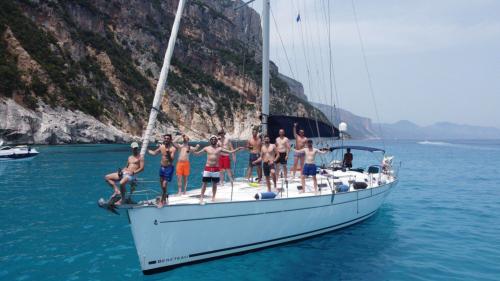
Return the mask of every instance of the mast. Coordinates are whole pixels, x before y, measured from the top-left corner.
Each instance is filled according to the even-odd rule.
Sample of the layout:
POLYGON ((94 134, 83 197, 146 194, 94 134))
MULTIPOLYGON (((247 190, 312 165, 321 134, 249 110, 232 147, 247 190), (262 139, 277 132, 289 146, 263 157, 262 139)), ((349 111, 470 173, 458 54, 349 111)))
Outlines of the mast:
POLYGON ((263 22, 263 33, 262 66, 262 131, 263 135, 266 135, 268 130, 269 102, 269 53, 269 18, 270 4, 270 0, 263 0, 263 10, 262 14, 263 22))
POLYGON ((170 64, 174 49, 178 31, 180 25, 180 21, 185 4, 186 0, 179 0, 178 6, 167 48, 164 58, 164 60, 160 75, 155 92, 155 95, 147 127, 143 137, 142 145, 141 150, 141 156, 145 155, 153 129, 154 129, 158 113, 160 110, 161 101, 162 101, 165 90, 166 83, 170 64))

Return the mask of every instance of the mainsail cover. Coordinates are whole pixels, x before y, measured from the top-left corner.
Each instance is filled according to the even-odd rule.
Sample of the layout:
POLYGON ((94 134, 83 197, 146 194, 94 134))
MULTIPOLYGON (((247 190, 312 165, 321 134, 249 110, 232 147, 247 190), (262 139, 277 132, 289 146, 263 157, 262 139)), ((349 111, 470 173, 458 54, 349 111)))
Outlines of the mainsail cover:
POLYGON ((321 121, 317 121, 317 127, 316 124, 316 120, 304 117, 299 117, 279 115, 271 115, 268 119, 268 132, 272 142, 278 137, 279 129, 284 129, 286 136, 290 139, 294 139, 293 130, 293 124, 297 122, 297 130, 303 129, 305 132, 305 136, 309 138, 313 137, 332 138, 339 138, 339 132, 337 128, 326 123, 321 121), (318 129, 320 134, 318 137, 318 129))

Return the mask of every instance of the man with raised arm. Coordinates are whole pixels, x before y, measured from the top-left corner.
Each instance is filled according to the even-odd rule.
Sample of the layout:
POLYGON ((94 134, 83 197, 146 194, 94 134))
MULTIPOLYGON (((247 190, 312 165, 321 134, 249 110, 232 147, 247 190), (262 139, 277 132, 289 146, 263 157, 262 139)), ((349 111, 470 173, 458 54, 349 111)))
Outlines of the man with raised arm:
MULTIPOLYGON (((230 181, 232 182, 233 180, 233 175, 231 169, 231 165, 230 154, 224 153, 226 152, 221 152, 219 159, 219 166, 221 171, 220 174, 220 179, 221 185, 224 185, 224 173, 226 170, 230 181)), ((224 149, 229 150, 233 150, 234 148, 231 142, 228 138, 225 137, 226 133, 223 129, 218 133, 219 137, 218 145, 224 149)), ((235 153, 231 154, 234 163, 235 159, 235 153)))
POLYGON ((287 181, 287 162, 290 149, 290 144, 289 139, 285 136, 285 132, 284 129, 280 129, 279 132, 279 136, 276 140, 276 145, 279 155, 279 156, 278 160, 276 164, 277 170, 276 168, 276 173, 279 177, 280 171, 280 166, 284 173, 284 180, 287 181))
POLYGON ((172 143, 179 152, 177 160, 176 170, 178 189, 178 195, 186 194, 187 186, 188 182, 188 178, 190 174, 190 170, 189 153, 196 150, 200 147, 198 143, 196 146, 190 146, 189 142, 189 138, 186 134, 182 134, 182 144, 172 143))
POLYGON ((168 182, 171 182, 174 169, 173 165, 176 149, 172 143, 172 137, 170 134, 166 134, 163 136, 164 140, 163 143, 159 145, 156 150, 148 150, 148 154, 155 155, 161 153, 160 168, 159 172, 160 180, 160 184, 162 191, 162 195, 160 200, 158 203, 158 207, 160 208, 167 204, 168 192, 168 182))
POLYGON ((296 141, 294 157, 294 162, 292 170, 292 178, 296 177, 295 176, 295 173, 297 170, 302 171, 303 169, 305 157, 305 153, 304 152, 300 152, 306 145, 307 140, 308 140, 303 129, 300 129, 297 134, 297 123, 294 123, 293 131, 294 137, 296 141))
POLYGON ((247 147, 249 150, 249 162, 247 170, 247 179, 252 182, 252 177, 253 167, 256 166, 258 176, 257 181, 260 182, 262 178, 262 170, 261 165, 259 165, 253 164, 255 160, 257 160, 260 156, 261 147, 262 143, 260 138, 258 135, 258 130, 259 129, 255 128, 252 131, 252 136, 247 142, 247 147))
POLYGON ((136 175, 144 170, 144 158, 140 156, 139 145, 136 141, 131 144, 132 154, 128 158, 125 168, 121 169, 117 172, 109 174, 105 176, 105 181, 113 188, 114 192, 110 200, 110 204, 114 205, 118 205, 122 203, 126 203, 125 197, 126 193, 126 184, 136 179, 136 175), (115 182, 119 182, 120 186, 119 190, 115 182))
POLYGON ((305 178, 308 176, 312 176, 313 180, 314 188, 315 193, 317 193, 317 180, 316 176, 317 172, 317 168, 315 162, 315 157, 317 153, 326 154, 329 150, 320 150, 313 147, 313 141, 309 139, 306 142, 306 147, 299 150, 295 148, 295 152, 303 152, 305 155, 305 163, 302 171, 301 180, 302 188, 301 193, 304 193, 306 188, 305 183, 305 178))
POLYGON ((220 178, 219 157, 222 152, 230 154, 238 151, 245 148, 241 147, 234 150, 228 150, 218 146, 218 138, 214 135, 212 135, 209 140, 209 145, 200 150, 192 152, 196 155, 199 155, 204 152, 207 154, 207 158, 206 163, 203 174, 202 182, 202 186, 200 200, 200 204, 204 204, 204 195, 206 188, 207 183, 212 183, 212 201, 215 201, 215 199, 217 188, 217 183, 219 182, 220 178))
POLYGON ((266 179, 267 188, 269 193, 271 190, 271 181, 271 176, 274 184, 274 188, 277 189, 276 178, 275 167, 275 163, 279 158, 278 151, 276 145, 270 143, 270 138, 266 134, 264 137, 264 143, 261 148, 261 153, 258 159, 254 161, 254 164, 262 163, 264 175, 266 179))

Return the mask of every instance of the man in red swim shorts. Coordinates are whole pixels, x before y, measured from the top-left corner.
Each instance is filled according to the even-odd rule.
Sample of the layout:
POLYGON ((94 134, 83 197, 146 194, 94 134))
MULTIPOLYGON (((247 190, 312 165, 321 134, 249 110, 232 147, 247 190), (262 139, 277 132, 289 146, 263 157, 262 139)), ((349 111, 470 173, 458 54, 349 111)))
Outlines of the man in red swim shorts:
MULTIPOLYGON (((230 181, 232 182, 233 180, 233 175, 231 169, 231 165, 230 154, 224 152, 221 152, 219 158, 220 177, 220 181, 221 185, 224 185, 224 181, 225 177, 224 173, 226 170, 230 181)), ((218 133, 219 137, 218 142, 218 146, 224 149, 228 150, 232 150, 234 149, 232 144, 230 140, 229 139, 225 137, 225 132, 226 131, 222 130, 218 133)), ((232 156, 234 162, 235 160, 235 154, 233 153, 231 154, 232 156)))

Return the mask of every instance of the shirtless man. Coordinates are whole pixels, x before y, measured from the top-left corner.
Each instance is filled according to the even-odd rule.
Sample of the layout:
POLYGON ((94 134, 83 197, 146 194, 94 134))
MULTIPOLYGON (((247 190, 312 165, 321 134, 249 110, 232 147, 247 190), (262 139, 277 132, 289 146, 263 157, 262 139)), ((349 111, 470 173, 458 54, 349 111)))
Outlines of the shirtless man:
POLYGON ((199 143, 195 147, 189 145, 189 137, 183 133, 182 137, 182 141, 183 141, 181 145, 173 143, 176 149, 179 150, 179 153, 177 161, 176 170, 178 189, 178 195, 186 194, 187 187, 188 181, 188 177, 190 173, 190 169, 189 154, 192 150, 196 151, 199 147, 199 143), (183 185, 183 191, 181 190, 183 185), (182 184, 184 181, 184 185, 182 184))
POLYGON ((165 134, 163 144, 160 144, 156 150, 148 150, 148 153, 152 155, 156 155, 161 152, 162 157, 161 157, 159 174, 160 178, 160 184, 162 191, 162 195, 160 200, 158 203, 158 207, 162 207, 167 203, 168 191, 167 187, 167 183, 171 181, 174 169, 173 164, 175 154, 176 150, 172 143, 172 136, 169 134, 165 134))
POLYGON ((121 169, 117 172, 109 174, 105 176, 105 181, 113 188, 114 192, 110 200, 111 204, 115 204, 118 205, 125 201, 126 188, 126 184, 131 181, 135 180, 136 175, 144 170, 144 158, 140 156, 139 146, 137 142, 131 143, 132 153, 128 158, 127 163, 125 168, 121 169), (115 182, 119 181, 120 188, 119 190, 115 182), (121 197, 118 201, 118 197, 121 197))
POLYGON ((260 153, 262 144, 261 140, 258 135, 258 131, 255 127, 252 132, 252 136, 247 142, 247 147, 250 151, 249 156, 249 162, 247 170, 247 179, 252 182, 252 178, 253 166, 256 166, 257 169, 258 179, 257 181, 260 182, 262 178, 262 170, 261 165, 253 164, 255 160, 256 160, 260 157, 260 153))
POLYGON ((351 169, 352 167, 353 156, 350 148, 347 148, 347 152, 344 154, 343 161, 342 163, 343 167, 351 169))
POLYGON ((204 195, 206 188, 207 183, 212 183, 212 201, 215 201, 215 199, 217 188, 217 184, 220 179, 219 157, 222 152, 229 154, 234 153, 245 148, 241 147, 234 150, 227 150, 223 148, 218 146, 218 138, 214 135, 212 135, 209 140, 210 144, 202 149, 197 151, 193 151, 194 155, 199 155, 204 152, 207 153, 207 159, 203 174, 202 182, 202 186, 200 200, 200 204, 204 204, 204 195))
POLYGON ((305 155, 305 163, 302 171, 301 180, 302 188, 301 193, 304 193, 306 188, 305 185, 305 178, 308 176, 312 176, 313 180, 314 188, 316 194, 317 192, 317 180, 316 176, 317 172, 317 168, 315 162, 315 157, 317 153, 326 154, 329 150, 320 150, 313 147, 313 142, 309 139, 306 143, 306 147, 299 150, 295 148, 295 152, 303 152, 305 155))
POLYGON ((276 140, 276 145, 279 156, 278 160, 276 163, 277 170, 276 171, 278 176, 280 173, 280 165, 282 170, 283 169, 284 173, 284 178, 286 182, 287 180, 287 162, 290 149, 290 144, 289 139, 285 136, 285 132, 284 129, 280 129, 279 132, 279 136, 276 140))
POLYGON ((279 159, 278 151, 276 145, 270 143, 270 138, 266 135, 264 138, 264 143, 261 148, 261 156, 252 163, 255 164, 262 162, 263 164, 263 170, 266 181, 268 192, 271 192, 271 185, 270 178, 271 176, 274 184, 274 188, 277 189, 276 180, 275 166, 275 162, 279 159))
POLYGON ((292 178, 296 177, 295 176, 295 173, 297 170, 302 171, 304 164, 305 157, 305 153, 303 152, 298 152, 306 146, 306 143, 308 139, 305 136, 304 130, 302 129, 299 130, 298 135, 297 132, 297 123, 294 123, 293 131, 294 137, 296 141, 294 157, 294 161, 292 174, 292 178), (299 164, 299 167, 297 167, 297 164, 299 164))
MULTIPOLYGON (((226 153, 222 152, 221 153, 219 159, 220 175, 220 179, 221 185, 224 185, 224 172, 227 171, 228 176, 231 182, 233 182, 233 177, 231 169, 231 164, 230 155, 226 153)), ((219 140, 218 145, 224 149, 229 150, 233 150, 234 148, 231 142, 228 138, 225 137, 225 132, 226 131, 222 130, 218 133, 219 137, 219 140)), ((233 162, 237 159, 235 159, 235 155, 234 153, 232 154, 233 162)))

